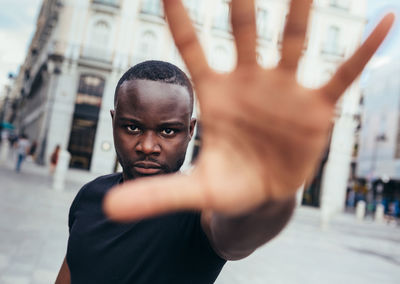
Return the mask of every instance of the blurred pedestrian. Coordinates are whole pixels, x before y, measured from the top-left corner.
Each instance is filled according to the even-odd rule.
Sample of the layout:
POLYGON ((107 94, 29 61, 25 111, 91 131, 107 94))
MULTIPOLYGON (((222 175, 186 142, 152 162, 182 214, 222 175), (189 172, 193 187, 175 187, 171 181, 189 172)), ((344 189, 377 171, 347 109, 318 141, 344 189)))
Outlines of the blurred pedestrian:
POLYGON ((35 156, 37 147, 37 141, 35 140, 31 145, 29 149, 28 156, 32 162, 33 161, 35 160, 35 156))
POLYGON ((53 174, 56 168, 58 161, 60 149, 60 145, 57 145, 51 155, 50 160, 50 173, 53 174))
POLYGON ((30 145, 30 143, 27 136, 24 134, 22 134, 16 143, 16 150, 17 156, 16 171, 19 172, 20 172, 22 164, 26 157, 28 153, 30 145))

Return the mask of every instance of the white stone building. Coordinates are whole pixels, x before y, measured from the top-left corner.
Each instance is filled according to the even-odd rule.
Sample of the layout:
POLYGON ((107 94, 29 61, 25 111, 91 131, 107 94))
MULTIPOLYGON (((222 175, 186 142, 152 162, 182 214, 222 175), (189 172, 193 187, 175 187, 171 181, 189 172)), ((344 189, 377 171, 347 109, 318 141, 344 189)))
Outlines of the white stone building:
MULTIPOLYGON (((164 19, 160 0, 44 0, 38 21, 36 33, 18 77, 15 92, 21 94, 20 105, 19 127, 39 142, 41 159, 46 162, 51 152, 57 144, 70 151, 72 156, 71 167, 86 169, 99 174, 114 171, 116 158, 114 151, 109 110, 113 108, 114 89, 118 79, 130 66, 146 59, 158 59, 170 61, 184 68, 178 52, 174 46, 164 19)), ((366 8, 365 0, 316 0, 313 6, 307 45, 299 70, 299 81, 309 87, 317 87, 328 80, 338 65, 354 51, 361 41, 364 29, 366 8)), ((211 66, 222 72, 230 70, 235 67, 235 50, 229 22, 230 5, 228 0, 184 0, 197 29, 211 66)), ((331 196, 330 192, 345 191, 351 155, 353 131, 355 125, 353 117, 357 110, 359 95, 358 84, 354 84, 344 96, 342 107, 338 108, 338 114, 333 132, 331 151, 326 168, 323 186, 327 197, 331 196), (333 175, 335 182, 330 181, 333 175)), ((260 64, 266 67, 272 67, 278 62, 281 39, 286 16, 288 12, 288 0, 258 0, 257 5, 257 25, 259 38, 258 57, 260 64)), ((344 200, 341 194, 336 201, 335 209, 344 200)))
POLYGON ((371 71, 366 84, 364 88, 362 120, 362 126, 359 138, 359 147, 357 163, 357 177, 373 180, 379 179, 386 180, 394 180, 400 183, 400 80, 399 76, 400 72, 400 59, 384 65, 371 71))

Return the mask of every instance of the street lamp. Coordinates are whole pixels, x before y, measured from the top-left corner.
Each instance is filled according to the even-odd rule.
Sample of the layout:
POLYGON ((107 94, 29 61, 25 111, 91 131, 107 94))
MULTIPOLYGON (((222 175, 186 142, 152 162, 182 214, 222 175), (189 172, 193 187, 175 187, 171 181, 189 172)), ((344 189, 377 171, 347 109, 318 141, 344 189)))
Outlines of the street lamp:
POLYGON ((384 142, 388 139, 384 133, 376 136, 375 135, 373 150, 371 164, 368 186, 367 201, 370 205, 373 200, 373 182, 375 177, 376 163, 378 151, 378 146, 379 142, 384 142))

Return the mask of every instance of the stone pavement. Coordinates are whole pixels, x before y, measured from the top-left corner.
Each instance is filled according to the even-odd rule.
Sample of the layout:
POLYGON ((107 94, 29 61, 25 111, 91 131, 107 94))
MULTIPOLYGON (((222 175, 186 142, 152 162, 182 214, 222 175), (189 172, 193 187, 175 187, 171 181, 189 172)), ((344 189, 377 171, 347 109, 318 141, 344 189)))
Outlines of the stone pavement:
MULTIPOLYGON (((369 220, 359 224, 351 214, 341 214, 334 219, 329 229, 323 231, 319 229, 319 210, 303 207, 298 209, 292 221, 279 236, 244 260, 227 263, 216 284, 269 283, 287 284, 296 283, 346 283, 361 284, 378 283, 383 284, 400 283, 400 227, 395 225, 376 224, 369 220)), ((79 188, 94 177, 86 172, 70 171, 65 191, 57 192, 51 189, 51 180, 46 169, 27 162, 20 174, 15 173, 11 166, 0 166, 0 284, 30 284, 53 283, 65 254, 68 234, 67 218, 69 206, 79 188)))

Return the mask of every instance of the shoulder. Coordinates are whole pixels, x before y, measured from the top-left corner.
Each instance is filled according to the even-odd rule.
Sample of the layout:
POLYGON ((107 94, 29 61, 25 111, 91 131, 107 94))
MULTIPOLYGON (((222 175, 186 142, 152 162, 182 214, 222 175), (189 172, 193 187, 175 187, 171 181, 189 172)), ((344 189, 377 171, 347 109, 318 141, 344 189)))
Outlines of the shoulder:
POLYGON ((106 192, 119 183, 122 179, 122 174, 120 173, 108 174, 110 175, 101 176, 91 181, 83 186, 79 191, 73 201, 70 208, 69 213, 69 227, 71 228, 73 222, 74 222, 76 213, 83 210, 91 210, 98 207, 101 208, 101 202, 106 192))
POLYGON ((87 187, 103 185, 101 186, 113 186, 119 183, 122 179, 122 173, 114 173, 112 174, 101 176, 84 185, 83 189, 84 188, 87 187))
POLYGON ((119 183, 122 179, 122 173, 115 173, 107 175, 101 176, 87 183, 80 189, 75 198, 71 206, 71 211, 73 211, 83 198, 92 198, 96 196, 102 198, 106 192, 119 183))

